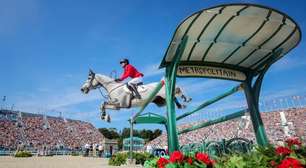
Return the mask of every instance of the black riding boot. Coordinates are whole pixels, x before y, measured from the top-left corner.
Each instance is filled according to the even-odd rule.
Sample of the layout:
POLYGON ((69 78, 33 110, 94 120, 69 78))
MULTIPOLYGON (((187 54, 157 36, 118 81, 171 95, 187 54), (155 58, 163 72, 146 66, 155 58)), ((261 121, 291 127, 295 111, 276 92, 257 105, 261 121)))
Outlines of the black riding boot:
POLYGON ((135 98, 140 99, 141 99, 141 95, 139 93, 137 89, 137 86, 133 84, 131 84, 131 88, 132 87, 135 94, 135 98))
POLYGON ((135 95, 134 92, 134 91, 133 87, 126 83, 127 88, 131 91, 133 96, 135 95))

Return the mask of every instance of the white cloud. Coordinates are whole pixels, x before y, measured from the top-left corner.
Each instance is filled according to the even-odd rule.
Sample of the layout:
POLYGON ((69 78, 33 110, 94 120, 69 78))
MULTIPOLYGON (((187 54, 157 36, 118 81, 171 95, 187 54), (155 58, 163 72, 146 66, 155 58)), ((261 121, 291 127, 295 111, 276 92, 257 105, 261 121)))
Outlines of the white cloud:
POLYGON ((154 76, 160 75, 165 72, 164 71, 163 69, 158 69, 159 67, 159 63, 155 63, 153 64, 147 65, 147 66, 143 68, 141 72, 143 73, 145 78, 148 78, 154 76))
POLYGON ((60 91, 50 91, 47 95, 41 94, 31 94, 23 98, 24 99, 17 102, 16 103, 17 107, 23 111, 35 111, 39 108, 41 108, 44 110, 58 109, 70 106, 75 105, 86 102, 88 102, 100 99, 102 97, 96 91, 92 91, 88 94, 86 95, 82 94, 79 88, 67 88, 66 90, 64 89, 60 91))
POLYGON ((96 111, 78 111, 80 112, 67 113, 63 113, 63 117, 71 119, 73 119, 85 121, 90 121, 94 118, 98 118, 97 117, 99 113, 96 111))
POLYGON ((296 95, 298 95, 302 93, 300 92, 305 92, 306 90, 301 90, 299 87, 295 86, 296 87, 292 87, 285 90, 278 91, 274 91, 264 92, 262 97, 261 95, 262 100, 266 101, 270 101, 271 100, 280 98, 285 97, 296 95))

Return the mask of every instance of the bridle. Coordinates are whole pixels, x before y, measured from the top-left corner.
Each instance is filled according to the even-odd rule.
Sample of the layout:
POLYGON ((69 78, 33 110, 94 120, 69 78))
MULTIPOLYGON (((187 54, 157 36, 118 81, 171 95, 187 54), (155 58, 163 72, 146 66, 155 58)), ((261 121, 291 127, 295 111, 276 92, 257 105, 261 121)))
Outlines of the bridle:
POLYGON ((95 89, 99 86, 97 85, 98 86, 93 86, 92 83, 95 78, 95 73, 91 72, 90 73, 91 79, 90 79, 88 83, 89 83, 89 84, 88 88, 92 88, 95 89))
MULTIPOLYGON (((90 72, 91 78, 88 83, 89 83, 88 89, 89 88, 98 89, 101 95, 104 99, 110 100, 112 98, 109 95, 115 90, 123 86, 124 85, 125 85, 124 83, 114 88, 109 91, 108 90, 108 94, 104 95, 100 88, 100 87, 104 87, 102 88, 106 89, 104 85, 99 82, 98 83, 96 86, 93 86, 92 83, 95 78, 95 74, 96 75, 94 72, 90 72)), ((108 82, 104 84, 106 85, 112 82, 112 81, 108 82)), ((112 70, 111 74, 111 76, 113 72, 112 70)))
POLYGON ((93 88, 94 89, 98 88, 98 89, 100 93, 103 98, 108 100, 110 97, 109 95, 104 95, 99 86, 103 87, 103 85, 98 82, 98 85, 94 86, 93 87, 93 83, 92 85, 94 78, 95 80, 95 76, 96 74, 95 73, 91 71, 90 74, 91 78, 88 82, 89 84, 88 88, 93 88))

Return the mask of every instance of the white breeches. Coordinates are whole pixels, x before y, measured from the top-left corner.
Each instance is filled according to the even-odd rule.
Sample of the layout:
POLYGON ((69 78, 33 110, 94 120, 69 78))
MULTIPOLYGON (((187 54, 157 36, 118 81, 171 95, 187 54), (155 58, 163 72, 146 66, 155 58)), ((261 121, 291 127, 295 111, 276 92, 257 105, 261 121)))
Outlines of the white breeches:
POLYGON ((139 83, 143 82, 143 81, 142 77, 139 77, 131 79, 128 83, 128 85, 135 84, 135 85, 139 83))

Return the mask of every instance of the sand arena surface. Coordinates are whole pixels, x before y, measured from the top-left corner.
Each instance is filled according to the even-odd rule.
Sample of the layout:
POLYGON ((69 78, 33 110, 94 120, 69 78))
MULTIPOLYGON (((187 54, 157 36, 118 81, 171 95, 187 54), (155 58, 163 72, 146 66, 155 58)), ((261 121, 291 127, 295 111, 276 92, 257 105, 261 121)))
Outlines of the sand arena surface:
MULTIPOLYGON (((120 168, 115 166, 108 166, 108 159, 102 158, 93 158, 77 156, 64 156, 42 157, 36 157, 36 156, 28 158, 16 158, 8 156, 1 156, 0 159, 0 168, 120 168)), ((138 168, 143 167, 138 165, 137 166, 125 165, 120 167, 128 168, 138 168)))

